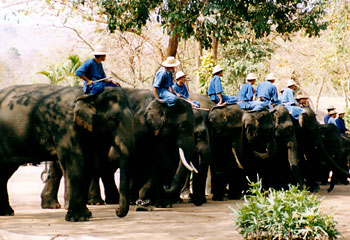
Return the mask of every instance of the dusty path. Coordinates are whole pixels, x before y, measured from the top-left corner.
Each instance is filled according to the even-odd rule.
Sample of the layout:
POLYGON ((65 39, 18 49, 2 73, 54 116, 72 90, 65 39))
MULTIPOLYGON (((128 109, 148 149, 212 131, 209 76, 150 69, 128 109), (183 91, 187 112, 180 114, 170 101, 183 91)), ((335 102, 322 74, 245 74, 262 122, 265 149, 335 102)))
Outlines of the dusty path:
MULTIPOLYGON (((43 168, 42 166, 37 167, 29 166, 20 168, 10 180, 9 185, 10 202, 15 211, 15 217, 0 217, 0 240, 5 239, 69 239, 90 239, 242 239, 235 229, 232 212, 227 206, 236 207, 240 201, 213 202, 209 200, 207 204, 197 208, 191 203, 175 204, 173 208, 161 209, 156 208, 151 212, 135 212, 133 208, 125 218, 117 218, 115 214, 116 205, 94 206, 89 207, 94 217, 88 222, 69 223, 64 221, 65 209, 53 210, 44 210, 40 208, 40 195, 43 185, 40 179, 40 174, 43 168)), ((327 194, 323 185, 319 194, 326 198, 322 201, 321 208, 323 213, 334 213, 334 218, 338 223, 337 228, 342 234, 342 239, 350 239, 350 186, 337 186, 331 194, 327 194)), ((60 189, 60 202, 63 203, 63 194, 60 189)))

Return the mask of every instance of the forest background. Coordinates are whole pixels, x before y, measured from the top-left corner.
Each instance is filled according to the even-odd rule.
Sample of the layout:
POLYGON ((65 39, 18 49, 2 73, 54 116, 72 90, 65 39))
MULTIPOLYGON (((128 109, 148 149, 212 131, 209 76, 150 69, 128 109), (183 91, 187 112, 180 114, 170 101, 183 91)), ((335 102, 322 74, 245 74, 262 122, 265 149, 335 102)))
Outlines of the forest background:
POLYGON ((205 93, 211 77, 211 70, 216 63, 225 68, 223 82, 225 94, 236 95, 246 76, 250 71, 258 74, 260 83, 270 71, 278 77, 276 84, 279 90, 284 89, 288 79, 293 78, 298 83, 297 94, 309 95, 311 104, 321 122, 327 105, 334 105, 339 109, 348 107, 350 88, 350 0, 340 0, 236 1, 150 0, 117 1, 104 0, 0 0, 0 88, 15 84, 48 83, 66 85, 82 85, 82 81, 74 76, 75 69, 91 56, 91 52, 97 44, 105 44, 109 53, 104 65, 107 76, 112 76, 124 87, 150 88, 156 72, 165 58, 172 54, 182 62, 177 69, 187 73, 188 87, 192 92, 205 93))

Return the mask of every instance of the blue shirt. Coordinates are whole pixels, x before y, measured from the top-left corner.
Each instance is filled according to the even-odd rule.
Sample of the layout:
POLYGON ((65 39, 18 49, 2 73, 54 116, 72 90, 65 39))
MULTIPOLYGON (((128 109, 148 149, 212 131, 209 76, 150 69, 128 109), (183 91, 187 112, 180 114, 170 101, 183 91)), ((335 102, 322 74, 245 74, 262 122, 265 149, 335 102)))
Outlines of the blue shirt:
POLYGON ((324 124, 327 124, 329 120, 330 117, 327 113, 324 117, 324 124))
POLYGON ((337 126, 335 118, 330 117, 328 121, 328 124, 333 124, 337 126))
POLYGON ((278 95, 276 86, 271 83, 272 82, 266 81, 258 84, 256 91, 256 95, 259 99, 259 97, 269 100, 271 100, 272 103, 274 103, 278 102, 278 95))
MULTIPOLYGON (((88 79, 93 81, 101 79, 106 78, 106 75, 103 68, 102 63, 97 63, 95 59, 88 59, 90 60, 86 60, 75 72, 76 76, 86 76, 88 79)), ((86 85, 86 83, 84 80, 84 85, 86 85)))
POLYGON ((217 75, 215 75, 211 80, 207 93, 209 95, 222 93, 223 91, 222 85, 221 84, 221 80, 219 76, 217 75))
POLYGON ((346 128, 344 119, 338 117, 335 122, 336 122, 337 127, 340 129, 340 133, 345 134, 345 133, 347 130, 347 128, 346 128))
POLYGON ((159 88, 163 88, 167 89, 174 84, 173 83, 172 71, 167 72, 165 67, 161 67, 156 74, 154 84, 153 82, 153 87, 159 88))
POLYGON ((184 84, 181 86, 180 86, 176 83, 174 83, 172 87, 173 87, 174 91, 178 93, 179 95, 180 93, 180 96, 186 99, 190 96, 189 95, 186 85, 184 84))
POLYGON ((252 101, 253 99, 254 92, 253 91, 253 86, 248 82, 244 84, 241 88, 238 94, 238 101, 252 101))
POLYGON ((294 91, 292 89, 288 88, 286 88, 283 93, 282 96, 282 103, 296 104, 296 101, 294 97, 294 91))

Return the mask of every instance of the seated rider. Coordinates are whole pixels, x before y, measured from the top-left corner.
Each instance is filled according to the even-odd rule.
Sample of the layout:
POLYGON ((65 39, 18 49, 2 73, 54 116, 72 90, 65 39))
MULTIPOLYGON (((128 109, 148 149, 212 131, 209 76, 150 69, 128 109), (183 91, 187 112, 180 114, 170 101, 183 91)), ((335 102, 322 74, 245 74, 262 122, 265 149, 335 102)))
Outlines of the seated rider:
POLYGON ((307 100, 308 100, 308 97, 303 95, 299 95, 296 97, 297 105, 302 108, 307 107, 309 107, 309 104, 307 100))
POLYGON ((238 94, 238 105, 239 105, 241 109, 256 111, 262 110, 264 108, 265 104, 259 101, 253 101, 255 90, 253 86, 254 85, 257 78, 257 76, 253 73, 249 73, 246 78, 247 82, 242 86, 238 94))
POLYGON ((105 61, 107 53, 103 45, 98 45, 92 53, 95 58, 87 60, 76 70, 75 74, 85 81, 83 87, 84 93, 95 94, 101 93, 105 89, 103 88, 109 86, 116 87, 120 87, 120 84, 112 80, 106 79, 106 75, 103 68, 102 61, 105 61), (96 80, 100 80, 103 79, 105 80, 95 82, 96 80))
POLYGON ((180 94, 176 93, 172 87, 173 83, 173 77, 172 75, 175 68, 177 66, 180 64, 180 61, 176 60, 173 56, 169 56, 162 64, 163 67, 159 69, 157 73, 156 74, 155 79, 153 85, 153 91, 156 98, 156 99, 165 101, 169 107, 174 106, 180 94))
POLYGON ((333 125, 337 126, 336 122, 337 112, 335 110, 331 110, 333 111, 330 111, 329 115, 330 117, 328 121, 328 124, 335 124, 333 125))
POLYGON ((300 114, 305 112, 305 110, 297 105, 297 103, 294 97, 294 90, 296 86, 296 84, 293 79, 289 79, 287 82, 287 88, 285 88, 285 89, 282 96, 282 102, 288 110, 291 116, 296 119, 298 120, 300 114))
POLYGON ((192 104, 193 107, 200 107, 200 103, 198 101, 194 101, 189 99, 189 94, 185 83, 186 79, 186 74, 181 71, 180 71, 176 73, 176 79, 175 77, 176 83, 174 83, 172 87, 173 87, 174 91, 178 93, 181 97, 185 99, 192 104))
POLYGON ((327 124, 330 117, 330 112, 336 109, 333 105, 331 105, 326 108, 327 109, 327 113, 324 117, 324 124, 327 124))
POLYGON ((350 132, 347 130, 344 119, 343 118, 345 114, 345 111, 340 111, 338 114, 338 118, 336 120, 336 124, 339 129, 341 134, 349 134, 350 132))
POLYGON ((213 70, 212 74, 214 75, 210 82, 207 93, 211 100, 219 106, 222 106, 228 104, 234 104, 237 102, 237 98, 233 96, 223 95, 223 90, 221 82, 221 78, 223 75, 223 68, 222 68, 218 65, 216 65, 213 70))
POLYGON ((273 73, 271 73, 266 77, 266 81, 260 83, 257 87, 255 95, 259 101, 263 103, 265 107, 266 106, 267 106, 271 109, 272 109, 274 105, 278 105, 280 102, 278 99, 278 95, 276 86, 273 83, 275 82, 276 78, 273 73))

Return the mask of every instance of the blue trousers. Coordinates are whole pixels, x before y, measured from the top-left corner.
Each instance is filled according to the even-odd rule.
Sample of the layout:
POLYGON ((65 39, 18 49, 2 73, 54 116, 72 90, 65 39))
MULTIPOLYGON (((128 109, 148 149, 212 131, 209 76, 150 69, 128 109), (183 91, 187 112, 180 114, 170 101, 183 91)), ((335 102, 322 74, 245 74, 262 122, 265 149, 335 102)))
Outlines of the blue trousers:
MULTIPOLYGON (((233 104, 237 103, 237 98, 234 96, 222 95, 223 101, 224 102, 226 102, 228 104, 233 104)), ((217 104, 217 102, 218 104, 220 100, 218 96, 216 95, 211 95, 210 98, 213 102, 217 104)))
POLYGON ((285 104, 285 106, 288 110, 291 116, 297 120, 299 119, 299 115, 305 112, 305 110, 304 109, 297 106, 291 105, 289 104, 285 104))
POLYGON ((95 94, 101 93, 104 89, 104 87, 119 87, 121 86, 117 86, 112 83, 107 83, 109 82, 100 81, 102 82, 97 82, 90 85, 85 85, 84 83, 83 91, 84 89, 84 93, 95 94))
POLYGON ((165 101, 169 107, 174 106, 177 100, 178 99, 176 95, 169 91, 168 89, 164 88, 157 88, 157 91, 160 98, 161 99, 165 101))
POLYGON ((248 110, 256 111, 260 111, 265 108, 266 105, 267 107, 267 103, 260 101, 244 101, 246 102, 241 102, 237 104, 239 105, 241 109, 248 110))

